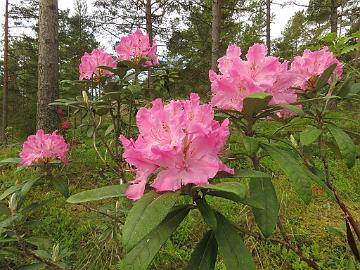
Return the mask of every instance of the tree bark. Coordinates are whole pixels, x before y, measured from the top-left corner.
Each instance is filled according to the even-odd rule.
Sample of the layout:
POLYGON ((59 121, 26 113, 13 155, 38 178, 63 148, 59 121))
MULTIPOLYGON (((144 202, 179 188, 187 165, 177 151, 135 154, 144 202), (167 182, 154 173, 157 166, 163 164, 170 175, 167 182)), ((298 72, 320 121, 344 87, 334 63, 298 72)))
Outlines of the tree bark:
POLYGON ((338 5, 336 0, 331 0, 331 5, 330 24, 331 32, 337 34, 337 32, 338 16, 337 11, 338 5))
POLYGON ((271 0, 266 0, 266 42, 268 54, 269 56, 271 53, 271 0))
POLYGON ((8 0, 6 0, 5 5, 5 12, 4 33, 4 72, 3 93, 2 114, 2 126, 0 134, 1 140, 6 140, 6 130, 8 123, 8 99, 9 79, 9 54, 8 50, 9 48, 9 44, 8 40, 9 34, 8 21, 9 15, 8 8, 9 4, 8 0))
MULTIPOLYGON (((149 45, 152 46, 153 44, 153 37, 154 39, 152 24, 152 17, 151 0, 146 0, 145 14, 146 16, 146 31, 149 36, 149 45)), ((150 87, 151 89, 153 84, 152 75, 152 71, 151 67, 148 71, 148 86, 145 90, 145 95, 146 97, 150 97, 150 87)))
POLYGON ((152 15, 151 4, 151 0, 146 0, 146 29, 147 33, 149 36, 149 41, 151 47, 153 43, 153 37, 152 20, 152 15))
POLYGON ((212 44, 211 65, 211 69, 215 71, 217 71, 217 61, 219 57, 220 38, 220 34, 221 14, 221 5, 222 0, 213 0, 212 3, 212 30, 211 34, 212 40, 212 44))
POLYGON ((54 108, 50 107, 48 104, 58 98, 59 92, 59 84, 58 86, 59 74, 58 59, 59 55, 58 40, 58 4, 57 0, 40 0, 39 15, 39 47, 38 70, 38 88, 37 111, 37 129, 43 129, 48 132, 53 131, 58 128, 58 119, 54 108))

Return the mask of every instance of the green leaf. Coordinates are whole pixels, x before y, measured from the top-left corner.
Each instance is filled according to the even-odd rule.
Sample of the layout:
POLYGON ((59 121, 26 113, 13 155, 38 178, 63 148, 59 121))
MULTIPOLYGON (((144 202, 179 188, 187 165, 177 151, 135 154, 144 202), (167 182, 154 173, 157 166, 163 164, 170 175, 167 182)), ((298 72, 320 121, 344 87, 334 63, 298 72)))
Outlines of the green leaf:
POLYGON ((18 270, 33 270, 44 269, 45 266, 46 268, 46 264, 42 263, 31 263, 33 264, 28 264, 20 266, 21 267, 15 268, 18 270))
POLYGON ((313 143, 318 139, 322 132, 322 131, 312 126, 308 126, 305 130, 300 133, 300 141, 301 145, 305 146, 309 145, 313 143))
POLYGON ((275 107, 285 109, 294 113, 301 116, 304 115, 304 111, 300 108, 294 105, 288 104, 278 104, 273 107, 275 107))
POLYGON ((158 226, 154 229, 139 242, 130 252, 126 254, 124 259, 119 263, 119 269, 124 270, 146 270, 151 262, 162 246, 170 236, 176 229, 187 215, 190 210, 190 205, 181 205, 173 208, 172 210, 158 226))
POLYGON ((271 178, 271 176, 266 173, 259 171, 252 170, 248 169, 240 169, 242 170, 237 170, 233 176, 230 177, 235 178, 239 178, 237 177, 244 178, 264 178, 262 177, 269 178, 267 177, 271 178))
POLYGON ((114 125, 112 124, 110 124, 106 130, 105 132, 105 136, 106 136, 111 133, 114 129, 114 125))
POLYGON ((339 89, 335 94, 340 97, 344 97, 348 96, 348 95, 350 92, 352 84, 352 80, 353 80, 351 76, 349 77, 344 81, 339 89))
POLYGON ((190 270, 211 270, 215 268, 215 266, 217 255, 218 246, 215 237, 214 232, 211 230, 204 235, 202 239, 197 245, 191 256, 191 258, 188 264, 187 269, 190 270))
POLYGON ((206 190, 206 195, 208 195, 225 198, 233 201, 242 203, 250 206, 259 208, 263 208, 261 202, 251 197, 249 193, 249 188, 245 182, 224 182, 214 185, 210 184, 206 185, 197 186, 194 188, 199 189, 206 190))
POLYGON ((301 197, 305 203, 309 203, 311 200, 312 194, 310 181, 311 179, 310 174, 311 174, 304 164, 300 163, 300 161, 293 157, 291 153, 287 151, 265 144, 261 144, 261 146, 271 157, 285 173, 293 184, 295 189, 301 197))
POLYGON ((131 209, 126 219, 123 229, 123 236, 122 240, 125 247, 128 251, 132 249, 141 239, 149 233, 156 227, 157 227, 166 216, 174 205, 178 196, 178 192, 169 192, 161 194, 152 191, 145 194, 141 199, 137 201, 131 209))
POLYGON ((352 168, 355 164, 356 156, 356 148, 354 143, 347 133, 342 130, 334 125, 327 125, 327 127, 331 134, 335 140, 338 146, 342 156, 345 160, 345 162, 348 168, 352 168))
POLYGON ((41 201, 33 203, 22 209, 21 212, 25 213, 33 211, 46 205, 51 202, 54 198, 51 198, 41 201))
POLYGON ((0 228, 10 227, 8 226, 13 225, 13 222, 19 217, 15 215, 16 216, 11 216, 0 222, 0 228))
POLYGON ((254 93, 250 95, 245 97, 243 103, 243 113, 249 118, 253 118, 257 113, 266 108, 272 98, 272 95, 262 92, 257 92, 259 93, 254 93))
POLYGON ((351 85, 350 90, 347 96, 348 97, 352 97, 358 95, 360 92, 360 83, 355 83, 351 85))
POLYGON ((223 255, 225 264, 228 269, 255 270, 256 267, 250 252, 249 252, 244 243, 243 240, 234 227, 224 216, 217 212, 216 211, 217 227, 215 231, 216 240, 217 240, 221 254, 223 255))
POLYGON ((1 160, 0 159, 0 164, 19 164, 20 162, 20 158, 9 158, 1 160))
POLYGON ((205 199, 202 199, 196 202, 198 209, 200 212, 205 222, 214 230, 216 229, 217 225, 217 221, 215 213, 207 203, 205 199))
POLYGON ((90 201, 94 201, 115 197, 124 196, 124 193, 127 187, 127 185, 123 184, 121 185, 112 185, 85 191, 75 194, 69 197, 67 200, 68 203, 81 203, 90 201))
POLYGON ((259 148, 259 144, 257 140, 255 138, 247 136, 242 136, 242 141, 244 145, 245 151, 246 149, 246 154, 250 157, 255 155, 259 148))
POLYGON ((279 208, 279 204, 275 190, 275 189, 272 183, 271 178, 251 178, 250 183, 250 189, 251 197, 256 199, 257 201, 261 201, 264 209, 253 208, 252 211, 255 217, 255 220, 261 231, 265 237, 270 236, 275 229, 278 219, 279 208))
POLYGON ((65 198, 69 197, 69 188, 67 182, 63 179, 59 178, 55 178, 51 180, 56 190, 58 190, 65 198))
POLYGON ((20 191, 20 196, 23 197, 29 192, 31 188, 40 178, 38 177, 33 179, 26 181, 28 182, 25 182, 20 191))
POLYGON ((13 186, 12 186, 5 190, 0 196, 0 200, 2 200, 6 198, 8 196, 21 189, 23 187, 20 185, 15 185, 13 186))
POLYGON ((359 45, 357 44, 351 44, 353 45, 348 45, 341 50, 341 54, 346 54, 357 49, 359 45))
POLYGON ((327 84, 337 65, 336 63, 331 65, 330 65, 320 76, 317 80, 315 85, 315 89, 319 90, 327 84))
POLYGON ((224 216, 219 213, 215 211, 208 205, 204 199, 197 202, 200 211, 206 223, 211 227, 214 232, 220 251, 224 258, 225 266, 226 264, 227 269, 234 269, 249 270, 256 269, 255 264, 250 253, 247 249, 241 237, 238 232, 232 224, 224 216))

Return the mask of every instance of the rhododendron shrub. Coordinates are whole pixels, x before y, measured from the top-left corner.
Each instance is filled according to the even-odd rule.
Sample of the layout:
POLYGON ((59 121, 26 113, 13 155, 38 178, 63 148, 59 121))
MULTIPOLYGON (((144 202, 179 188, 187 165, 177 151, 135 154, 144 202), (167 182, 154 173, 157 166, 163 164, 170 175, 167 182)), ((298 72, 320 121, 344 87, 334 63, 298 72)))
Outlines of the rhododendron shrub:
POLYGON ((69 145, 65 141, 63 137, 55 132, 48 134, 44 133, 40 128, 35 135, 30 135, 23 144, 23 148, 21 154, 20 152, 21 165, 26 166, 45 164, 58 159, 65 163, 69 162, 66 157, 69 150, 69 145))
MULTIPOLYGON (((114 167, 121 172, 124 179, 124 172, 121 158, 118 158, 121 148, 120 141, 118 140, 119 134, 123 133, 132 129, 133 121, 138 99, 147 100, 149 96, 148 92, 155 93, 155 87, 149 83, 144 83, 145 77, 145 71, 154 70, 154 66, 158 64, 157 47, 155 40, 151 46, 149 40, 149 35, 144 33, 138 28, 133 33, 123 36, 118 43, 114 47, 116 52, 114 57, 101 48, 95 49, 90 53, 86 53, 82 56, 79 68, 81 82, 77 81, 63 81, 66 86, 75 87, 80 89, 81 96, 74 99, 59 99, 49 105, 67 107, 68 115, 77 114, 85 115, 91 118, 90 124, 86 126, 86 134, 93 139, 92 145, 100 159, 104 163, 108 166, 114 167), (106 149, 104 150, 97 147, 101 140, 101 144, 106 141, 106 149), (101 121, 107 117, 111 118, 111 121, 101 121), (104 124, 106 124, 105 133, 102 129, 104 124), (110 159, 114 162, 109 162, 108 154, 110 153, 110 159), (130 116, 128 117, 123 117, 122 113, 130 116), (140 73, 143 75, 139 78, 140 73)), ((65 122, 59 129, 64 135, 69 126, 69 123, 65 122)), ((165 85, 156 90, 161 92, 165 87, 165 85)), ((153 76, 157 72, 152 72, 153 76)), ((166 80, 169 76, 165 75, 166 80)))
POLYGON ((229 135, 228 119, 220 123, 214 119, 214 113, 212 108, 209 104, 201 105, 197 94, 191 94, 190 100, 176 100, 164 105, 160 98, 153 101, 151 109, 140 108, 136 118, 139 134, 136 140, 130 140, 121 135, 120 139, 124 147, 124 152, 123 156, 127 162, 136 167, 136 179, 131 182, 127 191, 128 198, 136 200, 142 197, 150 175, 156 172, 156 177, 151 185, 158 192, 179 190, 182 185, 193 184, 199 185, 208 184, 208 180, 214 177, 219 171, 234 172, 219 160, 219 155, 229 135))
POLYGON ((255 269, 255 263, 243 240, 249 235, 258 241, 264 241, 276 231, 280 232, 270 239, 293 250, 310 268, 320 269, 316 262, 302 251, 300 245, 286 235, 286 225, 272 178, 281 170, 288 181, 296 194, 306 203, 311 202, 313 190, 322 190, 336 200, 344 214, 349 239, 354 239, 353 232, 360 238, 358 226, 351 213, 339 196, 330 173, 327 154, 334 149, 351 169, 356 161, 356 148, 349 132, 338 125, 331 118, 329 104, 331 99, 340 102, 350 100, 360 92, 360 86, 352 83, 352 77, 342 82, 342 64, 325 48, 315 52, 305 51, 303 56, 296 57, 292 63, 267 54, 266 45, 254 44, 244 57, 238 45, 229 45, 226 54, 218 60, 219 73, 209 71, 212 95, 210 103, 201 103, 197 93, 192 93, 189 99, 164 101, 158 98, 149 103, 135 91, 142 87, 127 79, 128 70, 142 71, 157 63, 156 45, 150 46, 148 37, 139 30, 134 33, 122 38, 116 48, 119 58, 128 69, 120 71, 121 64, 112 70, 114 74, 111 80, 94 81, 105 88, 100 97, 89 97, 85 92, 81 101, 63 103, 87 109, 90 124, 87 132, 98 154, 101 147, 105 153, 101 158, 108 167, 107 156, 111 156, 116 166, 116 177, 119 183, 80 192, 69 197, 66 202, 77 203, 113 198, 117 199, 115 209, 119 209, 124 202, 134 205, 127 214, 125 223, 119 222, 117 213, 112 217, 110 210, 105 216, 112 218, 113 232, 122 231, 115 236, 122 240, 121 247, 123 251, 119 265, 121 270, 147 269, 162 246, 191 211, 197 211, 207 226, 202 239, 195 248, 188 264, 188 269, 214 269, 219 252, 227 269, 255 269), (249 229, 243 230, 239 220, 228 220, 214 205, 214 196, 245 205, 253 215, 250 219, 259 230, 249 233, 249 229), (277 121, 278 130, 270 130, 274 125, 271 121, 277 121), (235 161, 228 166, 221 160, 235 161), (226 146, 231 133, 231 141, 226 146))
POLYGON ((81 62, 79 66, 80 77, 78 78, 81 80, 89 80, 93 78, 98 79, 104 76, 108 76, 114 74, 110 71, 99 68, 101 66, 105 66, 111 68, 115 68, 117 65, 112 56, 106 52, 103 48, 93 49, 93 50, 90 54, 86 52, 81 58, 81 62))

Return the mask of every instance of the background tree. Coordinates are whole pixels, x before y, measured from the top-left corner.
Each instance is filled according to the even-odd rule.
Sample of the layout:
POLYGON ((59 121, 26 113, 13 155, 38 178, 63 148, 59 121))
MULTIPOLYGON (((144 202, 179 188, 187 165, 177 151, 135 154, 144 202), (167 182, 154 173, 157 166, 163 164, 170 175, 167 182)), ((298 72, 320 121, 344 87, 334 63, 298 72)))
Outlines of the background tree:
POLYGON ((211 65, 211 69, 213 70, 217 70, 217 60, 219 57, 220 36, 221 23, 222 19, 221 16, 221 12, 222 0, 213 0, 212 3, 212 30, 211 34, 212 40, 212 46, 211 65))
POLYGON ((57 0, 40 0, 39 13, 39 47, 38 70, 38 89, 37 112, 37 129, 43 129, 47 131, 54 131, 58 126, 58 122, 55 110, 47 105, 59 97, 59 70, 58 66, 59 56, 58 25, 58 5, 57 0))
POLYGON ((146 30, 150 37, 151 41, 156 35, 163 39, 167 37, 171 32, 172 29, 168 27, 171 23, 171 21, 176 21, 179 16, 176 11, 180 9, 181 4, 179 1, 171 0, 138 0, 134 1, 130 0, 97 0, 93 3, 96 8, 95 16, 95 20, 98 31, 103 33, 107 33, 117 41, 121 34, 132 32, 136 27, 140 27, 146 30))
MULTIPOLYGON (((9 19, 11 29, 16 29, 16 32, 22 34, 12 35, 9 38, 9 92, 8 105, 9 127, 13 127, 11 130, 14 135, 21 136, 29 134, 34 132, 36 128, 36 112, 38 75, 37 71, 38 55, 38 12, 37 8, 40 3, 36 0, 24 0, 20 4, 16 2, 12 3, 9 8, 9 19)), ((73 16, 69 14, 69 10, 59 10, 59 66, 60 80, 69 79, 76 80, 79 76, 79 72, 78 67, 80 63, 80 59, 84 52, 89 52, 94 48, 100 46, 95 37, 94 21, 91 14, 87 10, 86 2, 82 0, 75 1, 73 16)), ((63 97, 73 97, 80 94, 77 90, 68 87, 64 84, 60 84, 60 95, 63 97)), ((1 66, 0 77, 3 82, 3 66, 1 66)))
MULTIPOLYGON (((212 0, 194 1, 185 2, 182 6, 182 20, 184 27, 173 31, 172 35, 167 44, 169 62, 179 70, 181 80, 176 87, 175 93, 186 96, 188 92, 194 89, 203 94, 208 92, 209 83, 208 76, 208 71, 211 67, 212 49, 212 0)), ((251 44, 262 41, 264 35, 265 25, 264 19, 265 13, 265 2, 229 0, 230 1, 224 1, 221 7, 221 14, 222 18, 220 27, 219 46, 219 57, 224 54, 229 43, 236 43, 240 45, 244 54, 251 44)))
POLYGON ((302 50, 303 46, 306 42, 306 38, 310 35, 306 29, 305 24, 306 26, 306 16, 304 11, 297 11, 294 15, 289 21, 282 32, 282 37, 275 40, 274 42, 276 50, 276 54, 280 56, 281 58, 286 59, 291 59, 295 55, 302 50))
POLYGON ((266 0, 266 43, 269 56, 271 53, 271 0, 266 0))
POLYGON ((9 59, 8 55, 9 43, 9 21, 8 23, 9 15, 9 4, 8 0, 6 0, 5 5, 5 12, 4 33, 4 59, 3 66, 4 64, 3 89, 3 94, 2 115, 2 127, 0 133, 0 137, 3 141, 5 138, 5 134, 8 123, 8 93, 9 71, 9 59))

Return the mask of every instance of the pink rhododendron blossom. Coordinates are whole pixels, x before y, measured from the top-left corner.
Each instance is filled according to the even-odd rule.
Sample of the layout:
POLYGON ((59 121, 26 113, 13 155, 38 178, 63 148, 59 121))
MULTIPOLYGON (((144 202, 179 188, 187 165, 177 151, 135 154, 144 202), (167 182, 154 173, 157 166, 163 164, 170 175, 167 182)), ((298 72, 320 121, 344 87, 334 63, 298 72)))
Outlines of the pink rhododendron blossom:
POLYGON ((214 120, 214 113, 212 108, 209 104, 201 105, 197 94, 192 93, 189 100, 173 100, 165 106, 160 98, 153 101, 151 109, 142 108, 138 111, 136 120, 139 131, 137 140, 129 139, 121 135, 120 140, 125 150, 123 156, 128 163, 136 168, 136 178, 130 184, 127 191, 127 197, 133 200, 137 200, 143 196, 145 186, 151 174, 157 174, 151 185, 157 192, 178 190, 183 186, 191 183, 196 185, 207 184, 209 179, 215 177, 218 171, 225 171, 230 173, 234 171, 221 162, 219 156, 229 135, 228 120, 224 120, 221 124, 214 120))
POLYGON ((30 166, 34 164, 44 164, 54 160, 58 159, 65 163, 67 162, 66 156, 69 150, 69 145, 65 141, 63 137, 54 132, 51 134, 45 134, 43 130, 39 129, 35 135, 30 135, 24 143, 22 152, 20 154, 21 164, 24 166, 30 166))
POLYGON ((255 44, 250 47, 245 60, 241 60, 241 49, 235 45, 229 45, 225 56, 221 57, 218 61, 219 75, 210 69, 209 74, 213 96, 211 104, 222 109, 229 109, 241 111, 243 106, 243 99, 250 94, 256 92, 269 92, 273 97, 271 104, 287 103, 296 102, 296 96, 294 91, 290 89, 296 79, 296 74, 288 70, 288 62, 281 63, 277 57, 267 56, 267 49, 265 45, 261 44, 255 44))
POLYGON ((305 50, 302 56, 296 56, 293 61, 291 65, 291 70, 298 74, 298 78, 294 84, 294 86, 302 89, 303 90, 308 90, 314 88, 317 77, 323 73, 329 66, 333 64, 337 64, 335 72, 339 78, 341 78, 343 65, 337 60, 333 53, 328 51, 328 47, 325 46, 323 49, 316 51, 305 50))
POLYGON ((119 56, 118 60, 129 60, 133 61, 137 63, 144 58, 148 58, 149 60, 145 62, 145 66, 158 65, 157 47, 155 39, 150 47, 149 36, 148 34, 143 34, 139 27, 133 34, 130 34, 121 38, 118 44, 115 49, 119 56))
POLYGON ((92 78, 93 74, 97 79, 101 77, 101 76, 105 76, 112 75, 113 73, 107 70, 101 69, 97 67, 101 66, 105 66, 113 68, 116 68, 117 64, 114 60, 111 55, 106 52, 103 48, 98 48, 100 49, 94 49, 90 54, 86 52, 81 58, 81 63, 79 66, 80 75, 79 79, 81 80, 85 79, 89 80, 92 78))

